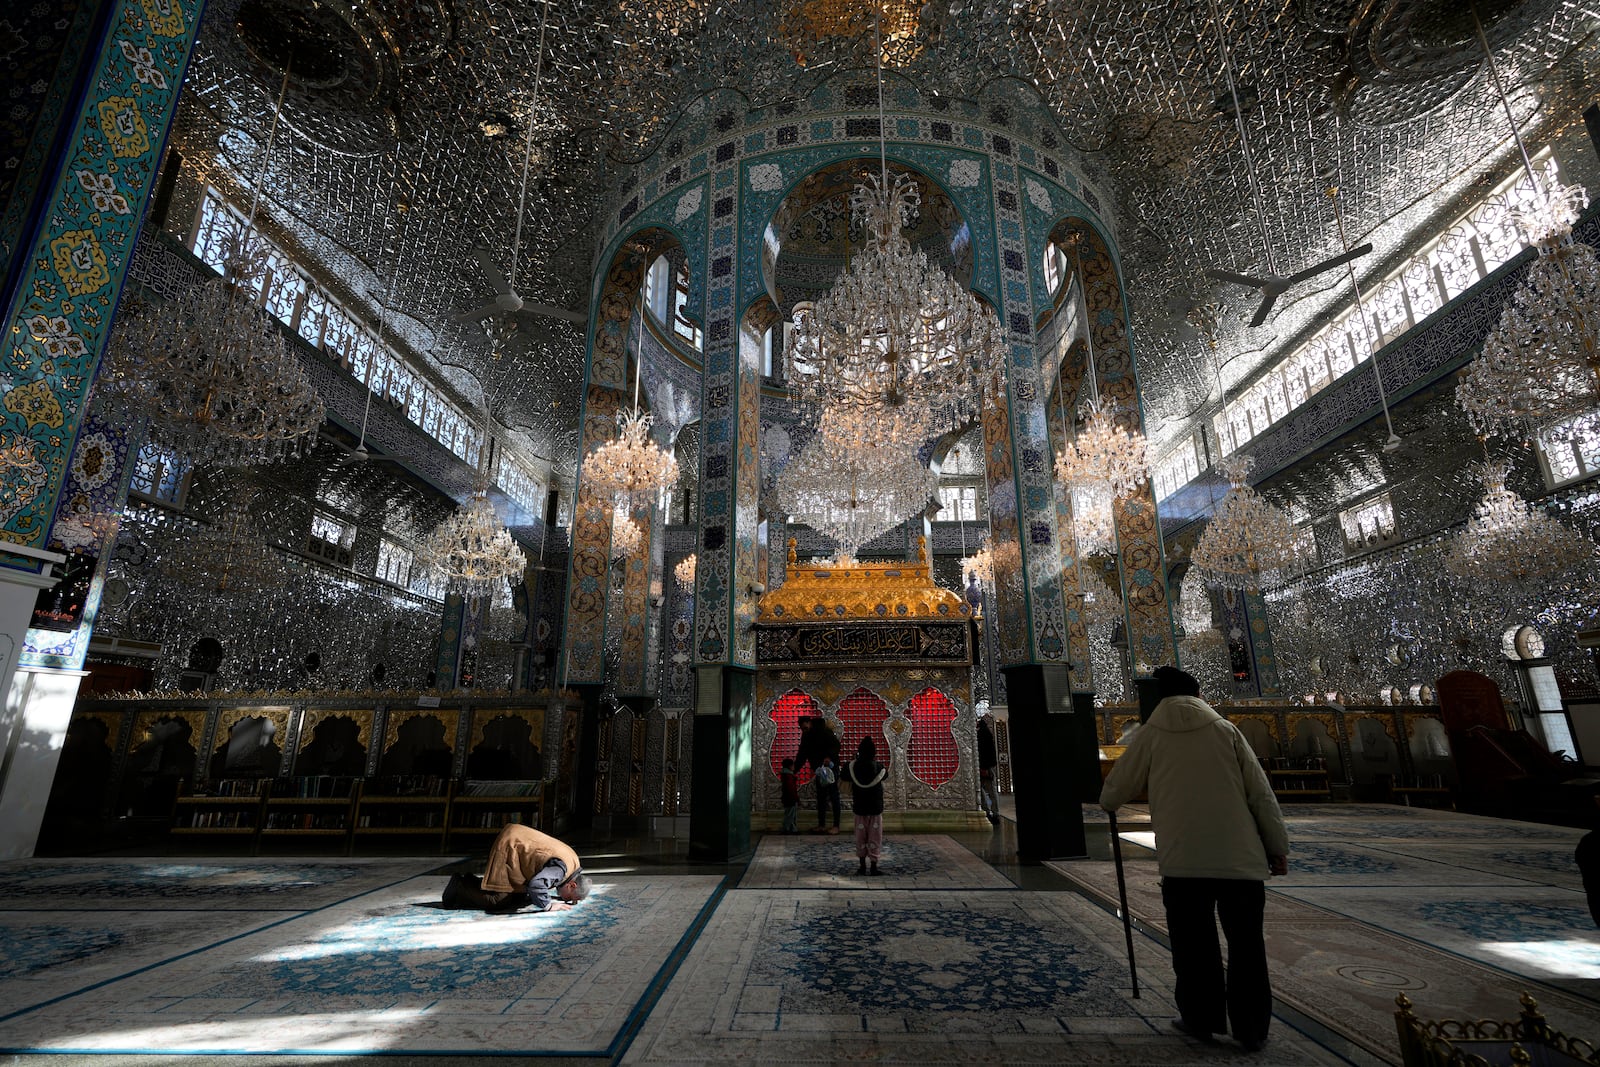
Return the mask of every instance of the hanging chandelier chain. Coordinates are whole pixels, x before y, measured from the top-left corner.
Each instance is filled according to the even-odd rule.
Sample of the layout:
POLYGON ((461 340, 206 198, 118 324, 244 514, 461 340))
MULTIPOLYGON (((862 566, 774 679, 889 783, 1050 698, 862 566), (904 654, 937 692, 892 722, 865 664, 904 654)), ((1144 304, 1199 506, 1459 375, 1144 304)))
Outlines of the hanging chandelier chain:
POLYGON ((1265 215, 1262 192, 1243 110, 1238 95, 1231 52, 1216 0, 1208 0, 1211 15, 1223 61, 1225 77, 1233 107, 1235 124, 1239 134, 1256 218, 1261 236, 1269 274, 1275 276, 1278 272, 1265 215))
POLYGON ((1327 190, 1327 195, 1332 203, 1342 250, 1347 254, 1345 268, 1351 284, 1358 315, 1362 324, 1362 333, 1368 344, 1370 360, 1388 435, 1388 441, 1396 441, 1397 437, 1390 412, 1385 385, 1382 378, 1378 360, 1379 340, 1373 337, 1374 326, 1365 311, 1363 293, 1356 274, 1353 260, 1348 257, 1350 246, 1340 204, 1340 187, 1331 185, 1327 190))
POLYGON ((508 283, 512 292, 516 291, 520 250, 520 240, 526 208, 529 173, 531 165, 535 127, 537 122, 545 38, 549 12, 552 0, 543 0, 538 39, 532 96, 525 140, 525 151, 521 179, 518 214, 513 242, 511 267, 508 283))

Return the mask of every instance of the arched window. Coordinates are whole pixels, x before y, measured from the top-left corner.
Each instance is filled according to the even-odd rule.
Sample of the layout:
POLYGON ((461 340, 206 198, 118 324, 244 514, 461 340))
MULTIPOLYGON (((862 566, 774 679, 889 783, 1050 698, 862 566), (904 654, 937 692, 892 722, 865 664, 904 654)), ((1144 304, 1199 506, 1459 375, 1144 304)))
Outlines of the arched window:
POLYGON ((880 697, 864 688, 857 688, 842 701, 838 710, 841 729, 841 763, 853 760, 862 737, 872 737, 882 760, 885 748, 882 726, 888 717, 888 707, 880 697))

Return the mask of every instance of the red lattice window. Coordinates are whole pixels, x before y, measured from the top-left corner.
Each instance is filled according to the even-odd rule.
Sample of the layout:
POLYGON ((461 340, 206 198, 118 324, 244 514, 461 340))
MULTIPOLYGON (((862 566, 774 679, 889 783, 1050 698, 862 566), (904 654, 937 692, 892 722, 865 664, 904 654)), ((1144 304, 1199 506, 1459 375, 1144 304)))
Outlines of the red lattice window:
POLYGON ((915 778, 937 789, 954 776, 959 762, 959 752, 952 729, 958 711, 951 701, 939 691, 929 687, 911 699, 908 710, 912 726, 912 733, 908 756, 910 771, 915 778))
MULTIPOLYGON (((818 706, 813 698, 797 690, 793 690, 780 697, 773 706, 769 715, 777 728, 770 754, 770 767, 774 776, 780 776, 782 760, 793 757, 799 746, 801 734, 798 721, 801 716, 815 716, 819 714, 818 706)), ((812 772, 808 765, 802 764, 796 767, 798 784, 804 784, 810 781, 812 772)))
POLYGON ((864 688, 857 688, 840 703, 838 711, 841 729, 840 759, 842 764, 854 760, 860 741, 865 737, 871 737, 875 744, 879 761, 887 763, 887 748, 883 735, 883 726, 888 716, 888 707, 880 697, 864 688))

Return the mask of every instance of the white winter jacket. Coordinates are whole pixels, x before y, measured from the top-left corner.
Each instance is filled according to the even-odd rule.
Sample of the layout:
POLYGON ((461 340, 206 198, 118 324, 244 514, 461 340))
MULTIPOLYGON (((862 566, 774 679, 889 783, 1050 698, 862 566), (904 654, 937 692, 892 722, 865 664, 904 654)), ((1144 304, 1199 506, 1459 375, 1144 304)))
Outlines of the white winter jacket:
POLYGON ((1199 697, 1175 696, 1162 700, 1118 760, 1103 787, 1100 804, 1111 812, 1147 791, 1157 844, 1158 869, 1163 876, 1176 877, 1264 880, 1268 875, 1268 856, 1288 855, 1286 827, 1268 778, 1243 735, 1199 697))

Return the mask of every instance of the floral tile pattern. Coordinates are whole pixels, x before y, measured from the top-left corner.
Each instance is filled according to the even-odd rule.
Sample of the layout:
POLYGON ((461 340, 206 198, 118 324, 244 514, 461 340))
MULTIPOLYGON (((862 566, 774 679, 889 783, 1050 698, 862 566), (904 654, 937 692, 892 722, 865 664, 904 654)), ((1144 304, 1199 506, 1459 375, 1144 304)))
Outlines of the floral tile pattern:
POLYGON ((738 888, 827 889, 845 888, 869 890, 898 889, 1011 889, 1014 884, 965 847, 945 835, 886 835, 880 858, 881 877, 859 876, 853 837, 846 833, 835 836, 786 836, 770 834, 763 838, 738 888))

